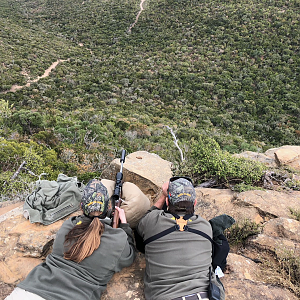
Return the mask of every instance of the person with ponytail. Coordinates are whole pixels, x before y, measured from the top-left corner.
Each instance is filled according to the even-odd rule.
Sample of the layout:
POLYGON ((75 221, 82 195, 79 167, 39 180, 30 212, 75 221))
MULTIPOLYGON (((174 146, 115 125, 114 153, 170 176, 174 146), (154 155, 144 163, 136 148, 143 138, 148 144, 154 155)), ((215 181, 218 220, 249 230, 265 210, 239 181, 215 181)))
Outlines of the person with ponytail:
POLYGON ((52 253, 47 256, 45 262, 35 267, 22 282, 19 283, 15 289, 5 300, 67 300, 71 299, 90 300, 99 300, 109 281, 115 272, 119 272, 124 267, 130 266, 133 262, 136 255, 132 231, 127 222, 124 210, 116 206, 119 213, 120 223, 119 228, 112 228, 110 219, 106 217, 108 212, 111 208, 111 202, 106 188, 98 179, 93 179, 87 185, 84 191, 81 204, 83 215, 72 217, 65 222, 57 233, 53 246, 52 253))

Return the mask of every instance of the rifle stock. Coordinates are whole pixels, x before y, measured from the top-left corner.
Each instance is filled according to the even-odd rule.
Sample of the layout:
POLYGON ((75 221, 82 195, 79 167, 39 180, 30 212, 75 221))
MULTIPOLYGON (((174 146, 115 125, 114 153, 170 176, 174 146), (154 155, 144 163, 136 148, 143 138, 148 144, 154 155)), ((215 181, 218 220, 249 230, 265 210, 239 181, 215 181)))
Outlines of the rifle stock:
POLYGON ((112 226, 113 228, 117 228, 119 225, 119 214, 117 210, 115 210, 115 206, 121 207, 120 206, 122 201, 121 198, 122 190, 123 170, 123 164, 125 161, 126 150, 122 150, 121 159, 120 158, 121 166, 120 170, 116 175, 116 181, 115 185, 114 194, 112 195, 113 217, 112 222, 112 226))
MULTIPOLYGON (((114 209, 112 224, 113 229, 114 228, 118 228, 119 226, 119 213, 118 211, 114 209)), ((120 206, 120 202, 122 201, 118 200, 116 201, 115 199, 115 206, 121 207, 120 206)), ((119 197, 118 198, 119 200, 119 197)))

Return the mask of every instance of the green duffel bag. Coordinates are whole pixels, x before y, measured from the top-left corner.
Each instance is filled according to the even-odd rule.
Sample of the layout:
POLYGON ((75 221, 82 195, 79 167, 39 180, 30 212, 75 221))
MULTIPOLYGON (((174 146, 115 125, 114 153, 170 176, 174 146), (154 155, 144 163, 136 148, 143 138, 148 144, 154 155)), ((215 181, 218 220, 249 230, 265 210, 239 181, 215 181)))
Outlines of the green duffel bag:
POLYGON ((41 223, 45 225, 51 224, 80 209, 80 204, 83 192, 85 186, 77 180, 77 177, 69 177, 63 174, 59 174, 56 181, 40 180, 36 181, 36 189, 31 194, 26 197, 23 209, 23 214, 25 218, 29 219, 31 223, 41 223))

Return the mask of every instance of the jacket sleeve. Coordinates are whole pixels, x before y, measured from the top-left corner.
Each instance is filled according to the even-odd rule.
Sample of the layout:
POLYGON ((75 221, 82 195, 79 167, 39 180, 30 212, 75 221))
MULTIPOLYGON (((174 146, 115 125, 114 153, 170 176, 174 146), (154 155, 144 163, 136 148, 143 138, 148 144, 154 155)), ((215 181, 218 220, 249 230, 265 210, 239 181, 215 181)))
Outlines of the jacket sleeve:
POLYGON ((157 206, 152 206, 145 214, 140 220, 137 226, 137 233, 140 237, 144 238, 144 228, 147 227, 147 221, 149 213, 150 213, 155 210, 161 210, 156 207, 157 206))
POLYGON ((122 268, 130 266, 134 261, 136 256, 136 252, 133 235, 133 232, 128 223, 120 223, 120 228, 124 230, 127 235, 127 240, 125 244, 124 248, 117 264, 115 272, 119 272, 122 268))

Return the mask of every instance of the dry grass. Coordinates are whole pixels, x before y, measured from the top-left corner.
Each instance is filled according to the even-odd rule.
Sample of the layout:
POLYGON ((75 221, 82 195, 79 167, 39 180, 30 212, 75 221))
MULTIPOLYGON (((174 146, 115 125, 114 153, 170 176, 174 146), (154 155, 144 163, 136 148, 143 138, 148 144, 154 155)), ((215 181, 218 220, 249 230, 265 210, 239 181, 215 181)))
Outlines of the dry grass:
POLYGON ((293 292, 296 296, 300 297, 300 258, 293 251, 284 249, 277 255, 277 257, 273 259, 269 259, 264 260, 262 267, 262 272, 265 282, 287 288, 293 292))
POLYGON ((246 241, 248 237, 261 233, 261 229, 260 225, 248 219, 246 219, 242 222, 238 223, 236 223, 228 229, 225 233, 227 238, 230 245, 235 247, 238 246, 244 246, 246 241))
POLYGON ((292 209, 294 208, 289 208, 291 214, 293 218, 297 220, 298 221, 300 221, 300 210, 292 209))
MULTIPOLYGON (((249 258, 258 263, 260 263, 260 274, 257 274, 263 282, 288 289, 300 298, 300 259, 299 254, 295 253, 295 251, 286 249, 277 249, 276 254, 268 251, 259 251, 258 249, 248 248, 247 245, 247 238, 260 233, 261 227, 257 224, 249 220, 244 220, 243 222, 234 224, 230 229, 226 231, 226 235, 231 247, 231 251, 249 258)), ((300 220, 300 211, 291 210, 292 215, 298 220, 300 220)))

